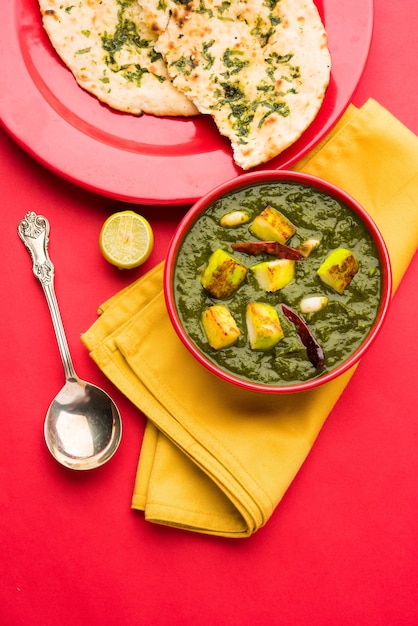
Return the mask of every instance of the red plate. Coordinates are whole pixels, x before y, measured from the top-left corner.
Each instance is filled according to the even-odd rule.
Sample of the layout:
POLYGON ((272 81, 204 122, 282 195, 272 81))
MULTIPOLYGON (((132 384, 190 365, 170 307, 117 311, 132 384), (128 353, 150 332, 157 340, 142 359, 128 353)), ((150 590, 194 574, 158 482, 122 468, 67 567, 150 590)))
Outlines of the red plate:
MULTIPOLYGON (((0 72, 0 116, 4 128, 29 154, 60 176, 92 191, 124 201, 153 204, 190 204, 214 187, 241 174, 242 170, 234 164, 229 142, 220 136, 211 119, 202 116, 191 119, 161 118, 145 115, 138 117, 113 111, 82 90, 57 56, 44 32, 37 0, 7 0, 0 3, 0 46, 2 65, 0 72)), ((260 169, 288 168, 314 146, 330 129, 345 110, 361 76, 367 57, 371 39, 373 19, 373 0, 316 0, 317 5, 327 29, 332 60, 331 81, 322 107, 316 119, 295 144, 260 169)))

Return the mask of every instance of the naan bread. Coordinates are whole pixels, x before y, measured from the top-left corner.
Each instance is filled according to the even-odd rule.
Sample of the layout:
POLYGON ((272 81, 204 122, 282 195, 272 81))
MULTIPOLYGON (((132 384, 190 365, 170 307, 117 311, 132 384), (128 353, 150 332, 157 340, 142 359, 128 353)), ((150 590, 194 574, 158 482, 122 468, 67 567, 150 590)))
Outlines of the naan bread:
POLYGON ((174 88, 167 72, 166 66, 160 55, 154 49, 156 34, 142 22, 136 0, 66 0, 39 0, 44 27, 57 53, 71 71, 80 86, 114 109, 138 115, 144 112, 160 116, 191 116, 199 113, 191 101, 174 88))
POLYGON ((162 54, 175 87, 192 101, 201 112, 212 116, 220 132, 231 140, 235 162, 245 170, 272 159, 296 141, 316 116, 321 105, 329 82, 331 61, 327 45, 327 36, 316 7, 311 0, 162 0, 139 0, 143 19, 152 31, 159 34, 154 48, 162 54))

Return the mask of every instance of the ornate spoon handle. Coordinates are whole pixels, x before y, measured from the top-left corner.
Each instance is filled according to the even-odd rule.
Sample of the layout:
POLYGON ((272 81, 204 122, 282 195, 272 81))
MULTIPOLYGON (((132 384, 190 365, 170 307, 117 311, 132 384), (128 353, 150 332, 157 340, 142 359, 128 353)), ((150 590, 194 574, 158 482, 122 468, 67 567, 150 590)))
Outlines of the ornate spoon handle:
POLYGON ((51 315, 61 357, 64 367, 65 375, 68 380, 77 378, 72 362, 54 289, 54 266, 49 258, 48 249, 50 225, 46 218, 33 212, 28 212, 25 217, 18 225, 18 234, 27 248, 32 258, 33 264, 33 272, 40 282, 43 288, 47 301, 51 315))

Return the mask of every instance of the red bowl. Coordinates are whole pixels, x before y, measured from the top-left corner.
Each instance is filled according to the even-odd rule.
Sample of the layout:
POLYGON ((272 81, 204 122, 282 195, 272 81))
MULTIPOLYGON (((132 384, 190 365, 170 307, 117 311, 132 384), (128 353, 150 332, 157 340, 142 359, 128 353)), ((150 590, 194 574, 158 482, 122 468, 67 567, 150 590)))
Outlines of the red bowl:
POLYGON ((389 255, 383 238, 375 223, 362 206, 351 196, 334 185, 316 177, 298 172, 280 170, 248 173, 220 185, 208 193, 194 204, 184 217, 178 226, 169 247, 164 274, 164 290, 167 309, 172 324, 182 342, 200 364, 225 381, 253 391, 272 393, 289 393, 309 390, 332 380, 339 376, 353 366, 364 354, 378 335, 387 313, 392 291, 392 279, 389 255), (247 379, 226 371, 207 358, 190 338, 182 323, 177 310, 173 287, 174 271, 179 250, 186 235, 198 217, 212 204, 226 194, 252 186, 269 182, 275 183, 284 182, 292 182, 308 185, 321 192, 325 193, 339 201, 359 216, 373 238, 379 257, 381 269, 381 296, 375 320, 367 335, 357 349, 333 369, 305 381, 280 385, 271 385, 247 379))

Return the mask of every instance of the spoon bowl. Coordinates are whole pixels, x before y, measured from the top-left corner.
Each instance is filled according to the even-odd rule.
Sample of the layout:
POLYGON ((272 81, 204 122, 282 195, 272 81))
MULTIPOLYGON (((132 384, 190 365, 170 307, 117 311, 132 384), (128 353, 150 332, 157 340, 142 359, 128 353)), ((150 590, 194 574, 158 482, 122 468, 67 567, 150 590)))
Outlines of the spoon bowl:
POLYGON ((63 465, 72 469, 82 470, 97 467, 103 464, 112 457, 119 444, 121 436, 121 422, 117 408, 108 394, 98 387, 77 378, 73 380, 68 380, 52 402, 47 412, 44 425, 44 434, 46 443, 52 455, 63 465))
POLYGON ((52 402, 47 412, 44 427, 44 436, 48 449, 57 461, 66 467, 77 470, 93 469, 102 465, 114 455, 120 443, 122 432, 122 425, 119 410, 107 393, 98 387, 82 380, 76 375, 72 362, 53 286, 54 268, 48 255, 49 229, 49 221, 43 216, 29 212, 19 224, 18 233, 31 255, 33 262, 33 272, 42 285, 50 311, 65 373, 65 384, 52 402))

